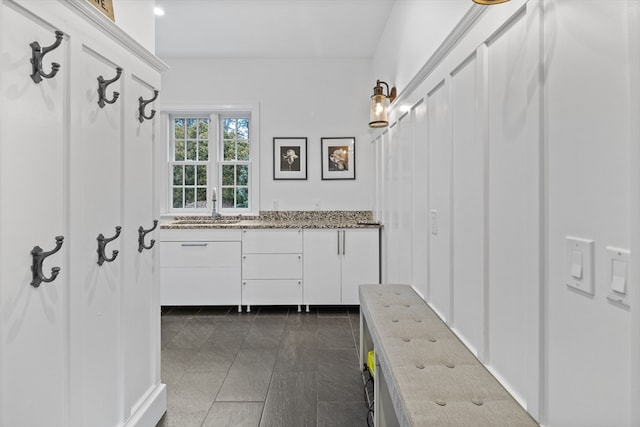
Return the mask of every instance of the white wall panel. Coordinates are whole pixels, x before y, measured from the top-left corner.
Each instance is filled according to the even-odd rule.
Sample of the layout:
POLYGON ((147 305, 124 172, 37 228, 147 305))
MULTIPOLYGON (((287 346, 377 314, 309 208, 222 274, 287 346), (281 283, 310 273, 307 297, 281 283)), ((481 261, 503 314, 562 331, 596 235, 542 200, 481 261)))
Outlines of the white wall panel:
POLYGON ((387 131, 380 136, 380 161, 382 174, 381 181, 381 219, 384 226, 381 242, 382 266, 382 283, 389 283, 389 267, 390 259, 389 255, 390 240, 392 235, 391 219, 391 210, 392 204, 390 203, 391 183, 390 175, 389 146, 390 133, 387 131))
MULTIPOLYGON (((0 218, 2 222, 0 273, 0 426, 7 427, 29 424, 61 427, 68 422, 66 381, 67 371, 67 335, 68 319, 66 302, 70 294, 68 263, 69 236, 66 229, 64 189, 66 174, 68 146, 64 125, 70 119, 64 106, 70 83, 68 72, 68 45, 65 41, 44 58, 43 71, 49 74, 52 61, 62 65, 56 77, 36 84, 31 79, 30 53, 29 42, 38 41, 42 47, 54 43, 53 24, 11 3, 1 2, 0 54, 2 58, 0 94, 0 111, 3 121, 0 131, 0 218), (60 273, 53 282, 40 284, 38 288, 31 286, 31 251, 36 245, 49 252, 56 246, 55 238, 59 234, 65 238, 62 248, 43 263, 43 275, 49 279, 52 267, 61 267, 60 273)), ((48 18, 50 8, 43 7, 44 16, 48 18)))
POLYGON ((529 307, 538 307, 538 300, 528 298, 530 289, 539 289, 539 247, 538 212, 539 208, 538 179, 539 160, 535 154, 539 145, 537 134, 527 133, 530 112, 536 112, 535 99, 530 99, 527 61, 528 47, 526 41, 527 21, 523 13, 513 19, 488 43, 488 73, 489 155, 488 161, 489 175, 489 296, 489 362, 492 368, 505 382, 510 389, 526 406, 530 386, 536 388, 528 382, 528 372, 537 365, 529 365, 530 354, 537 355, 539 349, 531 344, 531 337, 539 334, 539 325, 531 315, 529 307))
POLYGON ((387 251, 387 273, 386 278, 388 283, 399 283, 401 275, 400 268, 399 259, 402 255, 402 243, 400 229, 400 215, 403 208, 399 203, 401 201, 399 172, 398 170, 400 162, 399 157, 401 153, 396 148, 399 142, 401 129, 396 123, 389 130, 385 144, 384 150, 387 166, 387 189, 385 198, 388 208, 388 214, 385 221, 386 237, 387 243, 386 247, 387 251))
POLYGON ((428 149, 427 126, 427 108, 425 100, 421 98, 418 103, 414 105, 411 111, 412 117, 412 184, 412 250, 411 255, 413 259, 412 264, 412 279, 411 283, 422 296, 426 295, 428 282, 429 266, 428 252, 429 232, 428 195, 428 149))
POLYGON ((412 257, 410 256, 412 245, 412 228, 411 215, 413 203, 412 190, 412 158, 411 154, 412 140, 411 114, 406 114, 398 120, 396 127, 398 133, 397 144, 392 148, 396 152, 398 182, 396 187, 398 228, 397 233, 397 253, 395 257, 398 271, 396 282, 410 284, 412 281, 412 257))
POLYGON ((432 306, 448 323, 451 315, 450 305, 451 301, 451 163, 452 157, 451 134, 450 86, 448 81, 439 84, 428 94, 427 101, 428 133, 428 151, 429 225, 430 229, 429 242, 429 286, 428 299, 432 306))
MULTIPOLYGON (((119 326, 121 290, 122 254, 113 262, 104 262, 103 266, 98 266, 97 238, 100 233, 106 238, 112 238, 116 233, 115 226, 121 226, 121 153, 123 137, 123 107, 122 100, 99 107, 97 90, 85 90, 77 102, 83 107, 80 121, 83 125, 80 139, 73 149, 77 152, 80 159, 78 167, 71 170, 72 178, 76 183, 78 192, 72 190, 76 200, 76 206, 92 206, 92 213, 73 222, 72 230, 80 237, 74 250, 80 261, 75 266, 74 272, 78 280, 78 297, 81 302, 82 342, 82 386, 84 391, 82 401, 85 425, 104 426, 114 425, 119 422, 118 391, 121 372, 120 348, 113 344, 121 342, 119 326)), ((83 47, 78 79, 82 82, 82 88, 97 87, 96 76, 103 76, 106 81, 116 76, 115 67, 123 65, 98 53, 107 51, 101 46, 83 47)), ((106 256, 112 258, 112 251, 122 251, 124 235, 106 245, 106 256)), ((108 87, 106 98, 112 100, 114 90, 123 94, 123 77, 108 87)))
POLYGON ((459 66, 452 75, 452 123, 453 145, 453 207, 452 211, 453 223, 453 327, 478 355, 482 354, 484 341, 485 291, 485 255, 484 198, 485 182, 484 178, 485 152, 485 143, 481 125, 480 96, 479 80, 483 74, 480 61, 475 54, 459 66))
MULTIPOLYGON (((638 217, 629 217, 630 200, 637 200, 639 182, 630 181, 630 148, 639 144, 629 137, 630 121, 637 122, 629 113, 630 96, 637 99, 638 93, 630 93, 630 80, 639 78, 630 74, 629 57, 632 46, 638 52, 638 41, 629 36, 630 26, 639 26, 638 21, 630 21, 628 8, 636 2, 602 2, 587 0, 564 0, 548 5, 545 18, 545 40, 548 68, 547 106, 548 128, 549 247, 548 328, 548 398, 549 426, 638 426, 640 421, 630 419, 630 408, 639 404, 630 397, 631 365, 640 361, 631 359, 631 313, 640 307, 622 308, 609 303, 606 298, 609 282, 606 276, 605 246, 630 248, 630 221, 638 223, 638 217), (564 238, 566 234, 595 240, 595 295, 590 297, 569 290, 562 280, 566 271, 564 238)), ((638 292, 638 283, 629 282, 632 292, 638 292)), ((639 259, 632 253, 634 264, 639 259)))

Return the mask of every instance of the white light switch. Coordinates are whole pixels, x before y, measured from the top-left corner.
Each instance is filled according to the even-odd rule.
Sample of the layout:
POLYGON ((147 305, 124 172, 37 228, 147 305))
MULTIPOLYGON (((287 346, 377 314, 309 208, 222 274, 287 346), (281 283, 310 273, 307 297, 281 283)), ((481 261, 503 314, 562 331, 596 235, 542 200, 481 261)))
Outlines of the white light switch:
POLYGON ((630 306, 627 292, 628 268, 630 253, 628 250, 610 247, 606 247, 607 267, 607 278, 609 287, 607 297, 611 302, 628 308, 630 306))
POLYGON ((572 250, 572 256, 571 275, 576 279, 582 279, 583 263, 582 259, 583 259, 581 250, 572 250))
POLYGON ((586 294, 590 295, 594 295, 593 268, 593 253, 594 241, 586 239, 572 237, 566 236, 566 265, 567 263, 566 285, 571 288, 576 289, 586 294))
POLYGON ((430 211, 431 219, 431 234, 434 235, 438 235, 438 227, 437 214, 437 210, 432 210, 430 211))
POLYGON ((626 294, 626 263, 623 262, 616 259, 612 260, 612 276, 611 289, 616 292, 623 294, 626 294))

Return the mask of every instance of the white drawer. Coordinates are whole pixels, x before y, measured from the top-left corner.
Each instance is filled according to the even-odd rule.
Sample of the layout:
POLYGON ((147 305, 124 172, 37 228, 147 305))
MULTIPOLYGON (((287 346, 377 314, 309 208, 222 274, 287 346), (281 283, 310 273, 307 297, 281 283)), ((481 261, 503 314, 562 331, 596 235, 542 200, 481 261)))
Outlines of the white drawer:
POLYGON ((160 241, 212 241, 241 241, 241 230, 231 229, 160 229, 159 238, 160 241))
POLYGON ((243 279, 302 279, 302 254, 244 254, 242 257, 242 275, 243 279))
POLYGON ((242 280, 242 305, 302 305, 302 280, 242 280))
POLYGON ((240 266, 241 242, 208 242, 186 241, 184 242, 160 242, 160 263, 161 267, 212 267, 219 266, 223 267, 236 266, 240 266))
POLYGON ((242 249, 243 253, 302 253, 302 229, 250 229, 242 231, 242 249))
POLYGON ((161 305, 241 305, 241 275, 239 267, 217 267, 215 268, 161 268, 160 272, 161 290, 161 305))

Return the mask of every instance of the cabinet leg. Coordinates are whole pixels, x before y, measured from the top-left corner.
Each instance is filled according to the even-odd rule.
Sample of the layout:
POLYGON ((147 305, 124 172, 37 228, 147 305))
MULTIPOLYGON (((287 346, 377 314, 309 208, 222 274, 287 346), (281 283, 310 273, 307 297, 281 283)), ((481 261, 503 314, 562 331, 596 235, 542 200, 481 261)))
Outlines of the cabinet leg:
POLYGON ((301 307, 301 305, 298 305, 298 311, 297 309, 298 313, 302 312, 301 307))
POLYGON ((240 305, 238 305, 238 313, 242 313, 242 306, 240 305))
POLYGON ((247 313, 251 312, 251 310, 250 305, 247 305, 246 313, 247 311, 247 313))
POLYGON ((307 303, 306 308, 306 312, 309 313, 310 311, 310 307, 307 303))

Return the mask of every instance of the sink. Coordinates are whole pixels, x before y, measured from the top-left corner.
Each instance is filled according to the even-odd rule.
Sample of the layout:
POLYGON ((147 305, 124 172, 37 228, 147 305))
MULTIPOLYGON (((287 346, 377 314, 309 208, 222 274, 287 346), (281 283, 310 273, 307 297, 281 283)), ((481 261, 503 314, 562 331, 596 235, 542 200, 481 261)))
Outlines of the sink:
POLYGON ((235 224, 241 221, 238 219, 225 219, 203 218, 195 218, 191 219, 187 219, 175 220, 171 222, 172 224, 181 225, 193 224, 196 225, 217 225, 215 224, 224 225, 235 224))

